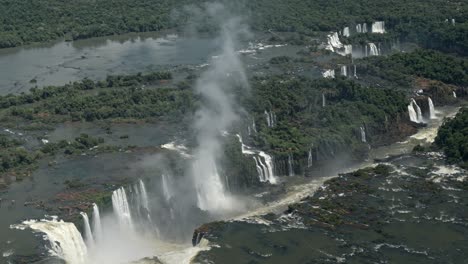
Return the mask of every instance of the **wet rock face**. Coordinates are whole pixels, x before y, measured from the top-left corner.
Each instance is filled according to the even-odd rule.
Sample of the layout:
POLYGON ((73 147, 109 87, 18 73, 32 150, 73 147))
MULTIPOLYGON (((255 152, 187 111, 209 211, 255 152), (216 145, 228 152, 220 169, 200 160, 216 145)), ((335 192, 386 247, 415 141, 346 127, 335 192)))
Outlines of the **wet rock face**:
MULTIPOLYGON (((301 259, 313 259, 318 261, 311 263, 340 262, 367 263, 368 261, 394 263, 435 263, 439 261, 447 263, 460 263, 459 259, 467 259, 468 211, 460 209, 460 205, 468 203, 468 178, 466 172, 455 166, 447 166, 439 153, 421 153, 399 156, 373 168, 369 168, 342 175, 326 182, 319 190, 299 203, 290 205, 287 211, 279 215, 267 215, 240 222, 205 224, 202 229, 206 238, 221 247, 199 254, 198 260, 218 262, 233 254, 237 256, 237 261, 261 263, 281 263, 281 261, 296 261, 300 264, 301 259)), ((228 259, 225 263, 235 263, 228 259)))

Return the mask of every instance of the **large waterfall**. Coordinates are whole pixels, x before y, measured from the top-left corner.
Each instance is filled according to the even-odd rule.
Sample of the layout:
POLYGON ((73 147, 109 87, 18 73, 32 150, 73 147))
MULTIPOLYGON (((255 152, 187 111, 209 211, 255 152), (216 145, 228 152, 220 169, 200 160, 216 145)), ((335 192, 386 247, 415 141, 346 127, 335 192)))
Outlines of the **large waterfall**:
POLYGON ((95 243, 93 235, 91 229, 89 218, 87 214, 88 213, 82 212, 80 213, 83 219, 83 223, 85 235, 85 239, 87 246, 91 248, 92 247, 96 244, 95 243))
POLYGON ((326 49, 330 50, 331 51, 336 51, 343 48, 343 45, 339 39, 338 33, 336 32, 333 33, 328 35, 327 38, 327 44, 326 49))
POLYGON ((422 123, 424 122, 421 109, 419 107, 414 99, 411 99, 411 101, 409 105, 408 106, 409 117, 412 122, 418 123, 422 123))
POLYGON ((335 78, 335 70, 333 69, 328 69, 330 70, 325 70, 322 74, 323 77, 326 78, 335 78))
POLYGON ((118 219, 121 227, 122 228, 129 229, 127 228, 133 229, 133 222, 127 197, 125 189, 122 187, 113 192, 112 197, 112 204, 114 212, 118 219))
POLYGON ((268 182, 272 184, 276 184, 277 180, 274 174, 273 159, 271 156, 262 151, 255 150, 250 147, 245 145, 243 142, 241 135, 237 134, 238 139, 241 145, 241 150, 244 155, 252 155, 255 162, 256 168, 260 182, 268 182))
POLYGON ((377 21, 373 23, 372 24, 371 32, 373 33, 377 33, 381 34, 385 33, 385 23, 382 21, 377 21))
POLYGON ((429 114, 430 119, 435 119, 436 117, 435 112, 435 108, 432 100, 429 96, 428 98, 429 114))
POLYGON ((288 172, 289 176, 293 176, 295 175, 293 167, 293 158, 292 154, 289 154, 288 157, 288 172))
POLYGON ((102 229, 101 218, 99 208, 94 202, 93 207, 93 236, 95 240, 95 241, 99 242, 101 240, 102 236, 102 229))
POLYGON ((365 143, 367 142, 365 129, 362 125, 360 128, 361 141, 364 143, 365 143))
POLYGON ((49 241, 49 249, 50 253, 66 261, 67 264, 87 264, 87 249, 84 241, 80 233, 73 223, 71 223, 60 221, 54 218, 53 220, 42 220, 38 221, 34 220, 26 221, 21 225, 15 227, 19 229, 30 228, 35 231, 40 232, 45 234, 45 238, 49 241))

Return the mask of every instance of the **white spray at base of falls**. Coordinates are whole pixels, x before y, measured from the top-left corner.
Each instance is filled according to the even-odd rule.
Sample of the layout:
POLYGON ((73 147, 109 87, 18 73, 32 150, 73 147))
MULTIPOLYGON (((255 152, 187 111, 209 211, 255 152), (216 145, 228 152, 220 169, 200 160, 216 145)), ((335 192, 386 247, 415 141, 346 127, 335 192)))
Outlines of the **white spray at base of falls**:
POLYGON ((94 202, 93 207, 93 215, 92 219, 93 227, 93 233, 95 240, 95 241, 99 241, 102 237, 102 229, 101 218, 99 208, 94 202))
POLYGON ((271 156, 262 151, 252 149, 251 147, 245 145, 240 134, 236 134, 241 145, 241 150, 244 155, 252 155, 255 162, 257 173, 258 171, 259 181, 262 182, 268 182, 271 184, 277 184, 277 179, 274 174, 273 159, 271 156))
POLYGON ((295 175, 293 167, 293 158, 292 154, 289 154, 288 157, 288 174, 289 176, 293 176, 295 175))
POLYGON ((202 210, 218 214, 228 211, 237 210, 240 205, 226 189, 217 168, 217 159, 221 156, 223 143, 220 138, 220 131, 228 131, 231 125, 239 119, 240 108, 235 101, 233 94, 238 89, 245 89, 249 87, 245 70, 236 48, 237 38, 248 35, 248 31, 238 18, 230 18, 230 14, 219 4, 213 4, 208 9, 208 19, 214 19, 213 23, 220 26, 220 53, 217 59, 212 60, 208 69, 201 74, 195 85, 195 90, 199 95, 203 103, 196 113, 195 121, 193 126, 197 136, 197 146, 192 164, 192 175, 196 192, 197 206, 202 210))
POLYGON ((361 142, 365 143, 367 142, 365 129, 362 125, 360 128, 361 142))
POLYGON ((434 119, 436 118, 435 109, 432 99, 429 96, 428 98, 429 114, 430 119, 434 119))
POLYGON ((126 193, 125 189, 122 187, 113 192, 112 197, 112 204, 114 212, 114 213, 118 219, 120 224, 120 227, 124 229, 133 229, 133 222, 126 193))
POLYGON ((382 34, 385 33, 385 23, 382 21, 377 21, 373 23, 372 24, 371 32, 374 33, 382 34))
POLYGON ((83 219, 83 224, 85 236, 86 245, 91 248, 92 247, 94 247, 95 243, 93 235, 91 229, 89 218, 87 214, 88 213, 82 212, 80 213, 83 219))
POLYGON ((64 260, 69 264, 87 264, 87 248, 83 239, 80 233, 73 223, 70 223, 59 221, 55 217, 51 220, 46 220, 44 219, 39 221, 33 220, 24 221, 22 224, 13 226, 11 227, 22 230, 29 228, 36 232, 40 232, 45 234, 44 240, 45 239, 49 241, 49 255, 56 256, 64 260))

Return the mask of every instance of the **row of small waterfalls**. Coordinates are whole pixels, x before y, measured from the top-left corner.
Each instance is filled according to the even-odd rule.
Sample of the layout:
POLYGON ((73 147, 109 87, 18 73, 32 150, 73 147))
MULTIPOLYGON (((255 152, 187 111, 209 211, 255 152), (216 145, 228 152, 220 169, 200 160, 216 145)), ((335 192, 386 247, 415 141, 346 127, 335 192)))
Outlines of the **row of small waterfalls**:
MULTIPOLYGON (((357 67, 354 63, 353 65, 341 65, 340 68, 340 75, 344 77, 352 77, 357 79, 358 78, 357 73, 357 67)), ((322 76, 325 78, 331 78, 331 79, 335 78, 336 74, 335 69, 327 69, 322 72, 322 76)))

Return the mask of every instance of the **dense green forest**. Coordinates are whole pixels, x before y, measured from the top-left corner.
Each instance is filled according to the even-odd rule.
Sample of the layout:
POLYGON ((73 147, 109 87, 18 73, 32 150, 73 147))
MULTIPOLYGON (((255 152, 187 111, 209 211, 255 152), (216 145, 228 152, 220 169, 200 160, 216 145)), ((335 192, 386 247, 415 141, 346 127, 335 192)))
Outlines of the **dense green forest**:
POLYGON ((468 170, 468 109, 464 108, 452 119, 448 119, 439 130, 436 138, 434 144, 438 147, 442 149, 447 157, 447 160, 451 163, 460 163, 462 167, 467 168, 468 170))
POLYGON ((411 85, 412 77, 415 76, 438 81, 448 84, 460 86, 468 86, 468 59, 461 58, 430 50, 418 49, 413 52, 407 53, 399 53, 389 56, 375 56, 366 58, 361 61, 363 66, 359 69, 364 71, 368 74, 375 76, 379 76, 392 82, 406 86, 411 85))
MULTIPOLYGON (((449 2, 441 0, 403 0, 385 1, 355 0, 295 0, 291 1, 271 0, 237 1, 236 2, 224 1, 236 13, 243 14, 248 20, 253 29, 262 31, 270 30, 311 34, 316 31, 332 31, 340 30, 345 26, 352 26, 359 23, 381 20, 386 21, 386 29, 405 40, 417 41, 427 47, 466 54, 468 39, 467 23, 468 5, 467 1, 449 2), (455 19, 455 26, 445 22, 446 19, 455 19)), ((181 28, 194 19, 193 5, 201 5, 204 1, 186 0, 178 0, 174 1, 164 0, 155 1, 149 0, 132 1, 124 0, 107 1, 83 0, 74 2, 55 0, 26 0, 22 1, 0 0, 0 47, 12 47, 34 42, 43 42, 59 38, 76 39, 132 32, 157 31, 164 29, 181 28)), ((208 26, 200 25, 201 30, 211 30, 208 26)))

